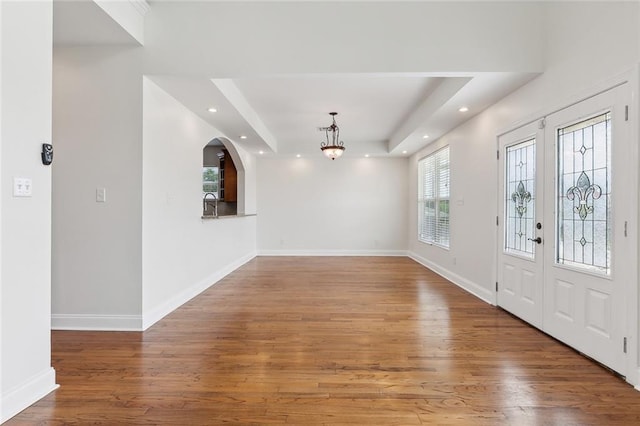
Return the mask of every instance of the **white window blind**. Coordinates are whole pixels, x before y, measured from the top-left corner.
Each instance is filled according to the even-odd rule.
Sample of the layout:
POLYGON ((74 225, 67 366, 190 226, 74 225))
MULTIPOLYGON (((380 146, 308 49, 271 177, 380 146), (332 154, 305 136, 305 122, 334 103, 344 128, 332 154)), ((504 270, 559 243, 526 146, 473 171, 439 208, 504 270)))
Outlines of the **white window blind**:
POLYGON ((418 239, 423 242, 449 247, 449 224, 450 172, 449 147, 445 147, 419 161, 418 228, 418 239))

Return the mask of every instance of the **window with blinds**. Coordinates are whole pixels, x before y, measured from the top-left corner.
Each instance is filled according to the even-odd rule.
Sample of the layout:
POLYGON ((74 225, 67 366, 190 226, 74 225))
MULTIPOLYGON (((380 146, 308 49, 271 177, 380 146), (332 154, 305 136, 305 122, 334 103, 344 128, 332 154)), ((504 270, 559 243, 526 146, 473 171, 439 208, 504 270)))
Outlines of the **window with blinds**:
POLYGON ((448 248, 450 240, 450 223, 449 219, 450 193, 450 171, 449 148, 448 146, 439 150, 419 161, 418 226, 418 238, 421 242, 436 244, 448 248))

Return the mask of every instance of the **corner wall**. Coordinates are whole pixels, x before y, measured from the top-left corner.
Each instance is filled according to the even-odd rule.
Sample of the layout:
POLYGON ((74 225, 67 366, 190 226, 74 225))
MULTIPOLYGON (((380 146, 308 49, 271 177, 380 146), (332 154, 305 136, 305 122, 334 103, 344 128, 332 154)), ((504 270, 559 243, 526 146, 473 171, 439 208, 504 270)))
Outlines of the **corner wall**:
MULTIPOLYGON (((127 330, 142 331, 255 255, 255 216, 202 221, 202 149, 212 138, 224 136, 160 89, 142 74, 142 48, 126 46, 56 47, 54 54, 53 127, 56 161, 53 178, 52 325, 54 329, 127 330), (105 190, 105 202, 98 199, 101 188, 105 190)), ((253 167, 252 156, 235 146, 244 164, 253 167)), ((247 184, 249 193, 255 194, 255 178, 247 184)), ((248 201, 248 205, 255 205, 255 199, 248 201)))
POLYGON ((43 166, 40 159, 41 144, 51 142, 51 101, 52 1, 35 2, 0 2, 0 183, 0 264, 2 268, 0 272, 0 422, 4 421, 55 389, 55 372, 51 366, 50 346, 51 278, 51 166, 43 166), (13 177, 31 178, 32 182, 32 197, 13 197, 13 177))
MULTIPOLYGON (((219 219, 202 219, 202 158, 204 146, 213 138, 222 136, 219 131, 188 110, 149 79, 144 77, 143 180, 143 264, 142 306, 145 329, 170 312, 207 288, 230 272, 255 256, 256 217, 227 217, 219 219)), ((235 146, 246 168, 253 166, 246 161, 253 157, 235 146)), ((248 200, 248 204, 255 204, 255 200, 248 200)))
POLYGON ((52 263, 53 327, 57 329, 107 329, 140 330, 142 322, 142 169, 142 80, 140 66, 141 48, 123 46, 107 47, 91 46, 87 47, 58 47, 54 50, 53 127, 55 158, 53 173, 53 251, 52 263), (98 202, 96 191, 104 187, 106 202, 98 202))

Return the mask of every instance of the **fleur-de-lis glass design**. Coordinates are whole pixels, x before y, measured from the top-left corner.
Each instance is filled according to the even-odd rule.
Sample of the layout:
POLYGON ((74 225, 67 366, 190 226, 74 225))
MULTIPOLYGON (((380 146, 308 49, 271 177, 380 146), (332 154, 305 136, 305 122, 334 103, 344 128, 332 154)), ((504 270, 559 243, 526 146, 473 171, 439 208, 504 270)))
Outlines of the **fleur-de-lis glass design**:
POLYGON ((527 191, 522 181, 520 181, 517 186, 516 191, 513 192, 511 196, 513 202, 516 203, 516 211, 521 218, 526 212, 527 208, 526 204, 531 201, 531 192, 527 191))
POLYGON ((567 191, 567 197, 569 200, 573 200, 577 197, 579 202, 578 206, 574 207, 575 212, 579 215, 580 219, 584 221, 589 213, 593 213, 593 205, 590 206, 586 204, 590 195, 593 200, 599 199, 602 193, 602 190, 600 186, 595 184, 591 184, 590 179, 584 171, 580 174, 575 186, 570 187, 567 191))
POLYGON ((611 274, 612 242, 611 210, 612 169, 611 156, 612 138, 612 111, 606 111, 583 119, 578 122, 567 122, 566 127, 556 128, 556 154, 557 164, 555 180, 557 185, 556 236, 556 263, 569 265, 606 275, 611 274))

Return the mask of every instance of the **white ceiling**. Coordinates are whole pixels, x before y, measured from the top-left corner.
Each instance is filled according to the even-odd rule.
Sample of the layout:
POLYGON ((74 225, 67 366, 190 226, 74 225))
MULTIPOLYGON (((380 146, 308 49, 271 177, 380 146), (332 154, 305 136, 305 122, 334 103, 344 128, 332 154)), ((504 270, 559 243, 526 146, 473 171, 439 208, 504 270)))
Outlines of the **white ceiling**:
MULTIPOLYGON (((534 72, 469 72, 453 74, 444 72, 402 73, 296 74, 217 79, 210 75, 149 74, 152 80, 188 108, 218 129, 226 137, 255 153, 262 151, 267 155, 317 154, 325 134, 317 129, 331 124, 330 111, 339 112, 336 120, 346 147, 345 156, 406 156, 412 154, 483 110, 536 76, 534 72), (470 110, 464 114, 457 110, 466 105, 470 110), (218 111, 212 114, 206 110, 214 106, 218 111), (427 133, 430 139, 422 138, 427 133)), ((54 4, 54 41, 56 45, 81 44, 122 44, 135 42, 124 30, 90 0, 71 2, 56 0, 54 4)))
POLYGON ((255 153, 262 151, 267 155, 276 154, 281 155, 316 154, 325 135, 317 129, 331 124, 330 111, 338 112, 336 120, 346 147, 345 156, 408 156, 450 131, 535 77, 535 73, 480 73, 470 77, 431 77, 411 75, 376 75, 366 74, 227 79, 223 82, 237 88, 233 94, 223 93, 216 84, 221 81, 171 76, 152 76, 153 81, 205 120, 211 123, 227 137, 255 153), (466 105, 470 111, 462 113, 458 110, 466 105), (216 107, 217 113, 207 112, 209 107, 216 107), (389 145, 395 137, 395 144, 389 145), (251 122, 257 118, 259 123, 251 122))
POLYGON ((362 153, 368 150, 378 153, 382 153, 388 140, 403 121, 439 83, 439 79, 424 77, 374 76, 366 75, 309 77, 294 77, 239 79, 233 81, 277 140, 279 153, 293 153, 311 148, 316 149, 326 135, 317 128, 329 126, 331 122, 330 111, 338 112, 336 120, 341 132, 341 138, 351 150, 362 153))
POLYGON ((53 5, 54 26, 53 31, 54 43, 58 45, 86 45, 119 44, 137 44, 136 40, 108 15, 92 0, 54 0, 53 5))

